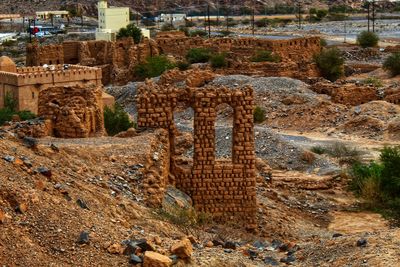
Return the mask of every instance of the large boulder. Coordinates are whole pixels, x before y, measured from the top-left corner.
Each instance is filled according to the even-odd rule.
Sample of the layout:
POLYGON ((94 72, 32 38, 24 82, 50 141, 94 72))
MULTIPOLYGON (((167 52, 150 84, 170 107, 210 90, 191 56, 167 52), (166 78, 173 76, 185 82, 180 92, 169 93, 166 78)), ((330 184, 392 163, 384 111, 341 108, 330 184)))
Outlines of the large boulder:
POLYGON ((193 251, 192 245, 190 240, 187 238, 184 239, 172 245, 171 250, 172 253, 176 255, 180 258, 185 259, 190 258, 193 251))
POLYGON ((168 267, 172 265, 172 260, 168 257, 159 253, 150 251, 146 251, 144 255, 144 258, 143 267, 168 267))

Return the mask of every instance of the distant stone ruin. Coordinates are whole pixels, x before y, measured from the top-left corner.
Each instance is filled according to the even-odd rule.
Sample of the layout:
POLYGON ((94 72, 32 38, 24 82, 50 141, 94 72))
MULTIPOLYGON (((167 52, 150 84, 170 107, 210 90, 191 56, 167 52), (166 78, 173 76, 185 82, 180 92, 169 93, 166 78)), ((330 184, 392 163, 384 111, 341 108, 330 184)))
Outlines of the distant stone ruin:
POLYGON ((173 178, 170 182, 191 196, 197 210, 210 213, 216 218, 223 220, 237 219, 245 223, 247 227, 252 229, 256 228, 256 185, 253 117, 253 89, 249 87, 240 87, 233 89, 210 86, 206 83, 212 80, 214 76, 208 72, 180 73, 172 71, 163 75, 158 84, 148 80, 138 91, 138 127, 147 128, 163 128, 168 130, 169 134, 170 156, 170 172, 173 178), (174 121, 174 113, 179 103, 183 103, 194 110, 194 148, 193 161, 188 164, 180 164, 175 153, 175 142, 177 131, 174 121), (230 161, 216 159, 215 151, 216 143, 215 125, 217 107, 223 104, 231 106, 234 112, 233 117, 232 157, 230 161), (177 87, 173 84, 183 80, 187 87, 177 87))
POLYGON ((179 60, 183 59, 189 50, 193 48, 207 48, 216 53, 226 53, 230 63, 228 68, 221 70, 226 74, 238 74, 291 77, 301 79, 320 76, 312 57, 321 50, 320 37, 311 37, 274 40, 250 38, 215 38, 207 39, 199 37, 186 37, 183 32, 162 32, 153 40, 145 38, 140 44, 135 44, 131 38, 114 42, 108 41, 74 41, 56 45, 41 46, 36 43, 27 47, 27 66, 40 66, 44 64, 78 64, 88 66, 95 66, 102 69, 102 84, 125 84, 134 79, 134 67, 144 61, 147 57, 162 54, 173 57, 179 60), (272 62, 251 62, 250 59, 257 50, 268 50, 281 57, 282 61, 278 63, 272 62))

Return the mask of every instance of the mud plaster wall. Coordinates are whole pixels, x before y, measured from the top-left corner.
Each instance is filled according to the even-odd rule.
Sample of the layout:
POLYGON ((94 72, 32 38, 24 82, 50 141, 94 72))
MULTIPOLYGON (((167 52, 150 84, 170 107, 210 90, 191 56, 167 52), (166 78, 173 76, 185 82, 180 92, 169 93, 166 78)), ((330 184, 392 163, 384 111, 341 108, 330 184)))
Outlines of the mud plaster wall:
POLYGON ((206 86, 201 88, 188 87, 184 89, 171 86, 160 86, 148 80, 139 90, 138 97, 138 126, 148 128, 163 128, 169 130, 170 148, 170 172, 174 178, 172 182, 178 188, 189 194, 192 198, 196 209, 205 212, 210 213, 217 219, 224 220, 237 219, 245 223, 247 227, 252 229, 256 228, 256 186, 253 117, 253 88, 247 87, 232 89, 206 86), (183 103, 194 109, 194 152, 192 164, 182 165, 175 159, 175 141, 176 129, 174 124, 173 113, 178 103, 183 103), (226 103, 234 109, 233 125, 232 158, 230 162, 217 160, 215 156, 215 130, 216 110, 217 106, 226 103))

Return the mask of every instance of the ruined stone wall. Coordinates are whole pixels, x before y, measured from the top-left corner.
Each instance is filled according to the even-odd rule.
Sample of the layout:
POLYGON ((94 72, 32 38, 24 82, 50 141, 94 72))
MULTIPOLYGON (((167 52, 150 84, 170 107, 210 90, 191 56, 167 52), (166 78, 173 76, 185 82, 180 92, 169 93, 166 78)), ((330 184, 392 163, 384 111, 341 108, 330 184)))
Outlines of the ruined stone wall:
POLYGON ((102 70, 102 80, 103 84, 107 84, 111 82, 118 84, 123 84, 133 79, 133 67, 144 60, 149 56, 158 55, 158 48, 154 41, 145 38, 141 44, 135 44, 131 38, 123 39, 115 42, 107 41, 85 41, 81 42, 77 41, 66 42, 60 45, 39 46, 38 44, 27 45, 27 66, 41 66, 44 64, 78 64, 86 66, 99 66, 102 70))
POLYGON ((171 33, 158 35, 156 40, 160 51, 165 54, 170 54, 179 57, 184 57, 190 49, 199 47, 208 48, 216 52, 228 52, 234 54, 237 59, 247 59, 253 56, 256 50, 269 50, 280 56, 283 60, 300 61, 308 61, 312 60, 314 54, 319 52, 321 50, 320 39, 319 37, 296 38, 285 40, 272 40, 253 38, 216 38, 206 39, 199 37, 186 37, 184 34, 172 32, 171 33))
POLYGON ((94 85, 89 86, 70 86, 52 87, 41 91, 39 96, 38 115, 50 121, 51 121, 52 136, 63 138, 82 138, 105 135, 102 102, 102 88, 94 85))
MULTIPOLYGON (((175 186, 192 196, 195 208, 200 211, 211 213, 216 219, 225 220, 237 219, 245 223, 248 228, 256 228, 256 186, 253 117, 253 89, 249 87, 230 89, 222 87, 203 86, 205 82, 186 81, 187 85, 198 85, 204 87, 194 87, 178 88, 165 82, 169 80, 166 73, 161 79, 159 85, 149 80, 139 89, 138 98, 138 126, 148 128, 163 128, 169 130, 170 140, 170 171, 174 178, 175 186), (175 152, 175 139, 177 131, 173 121, 173 114, 179 102, 184 104, 194 109, 194 152, 192 164, 182 165, 177 159, 175 152), (221 104, 228 104, 234 109, 233 125, 232 158, 229 162, 217 160, 215 154, 215 131, 216 109, 221 104)), ((196 77, 208 77, 208 75, 201 73, 196 73, 196 77)))
POLYGON ((385 91, 385 95, 384 100, 391 103, 395 104, 399 104, 400 106, 400 88, 391 88, 386 90, 385 91))

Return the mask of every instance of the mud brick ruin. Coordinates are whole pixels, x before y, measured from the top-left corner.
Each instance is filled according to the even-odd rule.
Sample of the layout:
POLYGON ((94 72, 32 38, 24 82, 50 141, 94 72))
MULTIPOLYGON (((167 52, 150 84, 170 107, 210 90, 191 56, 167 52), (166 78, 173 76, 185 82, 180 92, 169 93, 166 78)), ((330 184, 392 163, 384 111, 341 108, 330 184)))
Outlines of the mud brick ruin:
POLYGON ((123 84, 133 79, 133 67, 144 60, 148 57, 158 55, 158 51, 157 46, 153 40, 145 39, 139 44, 135 44, 131 38, 125 39, 114 42, 108 41, 72 41, 57 45, 40 46, 36 43, 27 46, 27 53, 26 66, 41 66, 44 64, 79 64, 85 66, 96 66, 102 70, 102 80, 103 84, 115 83, 119 84, 123 84))
POLYGON ((113 102, 107 94, 104 94, 101 82, 101 69, 75 65, 53 65, 46 67, 33 67, 17 68, 12 60, 6 57, 0 57, 0 108, 4 107, 5 99, 8 95, 16 101, 16 110, 20 111, 27 110, 32 112, 45 119, 46 123, 38 122, 38 125, 33 124, 27 124, 17 131, 21 135, 32 135, 36 137, 40 137, 48 135, 67 138, 80 138, 94 136, 104 135, 103 108, 104 102, 113 102))
POLYGON ((180 77, 170 78, 172 72, 163 75, 158 83, 149 80, 138 90, 138 126, 146 128, 163 128, 169 131, 170 159, 170 164, 169 168, 173 178, 170 182, 192 197, 195 208, 200 211, 210 213, 218 219, 223 220, 237 219, 242 222, 245 217, 245 225, 252 229, 256 228, 256 189, 255 156, 253 122, 253 89, 249 87, 240 87, 233 89, 205 85, 213 76, 206 72, 186 73, 180 77), (181 103, 194 110, 194 148, 193 161, 188 164, 182 164, 175 153, 175 139, 178 132, 174 123, 174 112, 181 103), (216 111, 219 105, 230 105, 234 111, 233 120, 232 157, 231 161, 217 160, 215 154, 215 131, 216 111), (183 79, 187 88, 177 87, 172 85, 183 79))
POLYGON ((84 42, 74 41, 56 45, 41 46, 37 44, 27 45, 27 66, 40 66, 44 64, 78 64, 86 66, 95 66, 102 69, 102 84, 125 84, 135 78, 134 67, 148 57, 163 54, 182 60, 191 48, 206 48, 218 53, 223 52, 228 54, 229 67, 219 71, 225 74, 239 74, 274 76, 283 76, 301 79, 320 76, 313 60, 313 56, 321 50, 320 37, 295 38, 286 40, 273 40, 249 38, 216 38, 206 39, 199 37, 186 37, 183 32, 160 32, 154 40, 145 38, 140 44, 136 44, 130 38, 114 42, 108 41, 88 41, 84 42), (254 63, 249 60, 257 50, 268 50, 281 57, 282 61, 278 63, 266 62, 254 63))

